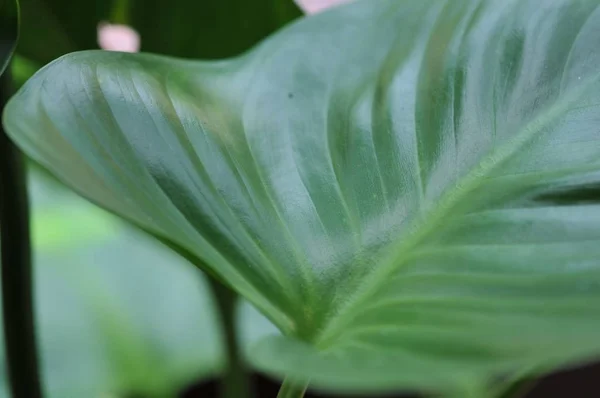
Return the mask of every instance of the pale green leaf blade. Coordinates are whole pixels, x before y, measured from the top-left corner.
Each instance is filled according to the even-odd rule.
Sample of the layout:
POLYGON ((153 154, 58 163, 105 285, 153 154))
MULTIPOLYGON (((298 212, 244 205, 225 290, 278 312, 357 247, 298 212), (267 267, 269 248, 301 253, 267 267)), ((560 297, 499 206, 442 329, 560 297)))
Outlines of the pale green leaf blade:
POLYGON ((4 122, 11 135, 27 153, 85 196, 198 258, 198 263, 234 287, 259 308, 287 337, 266 337, 251 356, 262 369, 286 373, 330 387, 440 389, 530 369, 543 370, 596 356, 600 351, 600 203, 600 72, 600 13, 597 0, 423 1, 371 0, 343 6, 292 25, 240 59, 216 63, 189 62, 146 55, 81 53, 62 58, 35 76, 9 105, 4 122))

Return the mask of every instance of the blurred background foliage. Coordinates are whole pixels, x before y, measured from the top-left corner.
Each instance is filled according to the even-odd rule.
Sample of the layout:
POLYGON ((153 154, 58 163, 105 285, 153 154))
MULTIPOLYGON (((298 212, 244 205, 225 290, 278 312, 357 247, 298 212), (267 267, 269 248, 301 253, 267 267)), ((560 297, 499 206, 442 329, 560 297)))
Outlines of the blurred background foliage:
POLYGON ((14 69, 14 74, 18 84, 22 84, 38 68, 69 52, 98 48, 96 28, 100 22, 118 23, 130 25, 139 32, 142 39, 142 51, 187 58, 216 59, 238 55, 277 29, 301 15, 301 11, 292 0, 111 0, 84 1, 64 0, 20 0, 22 26, 14 69))
MULTIPOLYGON (((32 206, 35 278, 36 314, 44 384, 50 397, 121 397, 133 393, 146 397, 174 397, 182 387, 200 378, 215 375, 223 366, 221 341, 217 318, 205 279, 202 274, 179 257, 153 240, 71 193, 38 171, 34 170, 30 174, 30 194, 32 206)), ((1 396, 8 396, 3 378, 1 396)))

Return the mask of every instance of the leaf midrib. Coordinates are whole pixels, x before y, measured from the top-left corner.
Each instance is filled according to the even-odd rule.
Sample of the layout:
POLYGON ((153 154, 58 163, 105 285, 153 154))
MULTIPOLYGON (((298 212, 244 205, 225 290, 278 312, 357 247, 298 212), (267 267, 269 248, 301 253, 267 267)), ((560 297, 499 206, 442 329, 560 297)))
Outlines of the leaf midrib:
POLYGON ((346 327, 355 316, 355 310, 359 309, 387 280, 411 258, 411 253, 425 242, 428 238, 468 196, 483 185, 490 174, 514 156, 546 127, 566 113, 572 104, 579 99, 593 86, 592 82, 597 81, 600 76, 598 73, 570 93, 559 93, 564 99, 558 100, 528 124, 507 143, 492 151, 480 161, 478 165, 443 196, 438 202, 438 206, 415 220, 408 228, 409 232, 404 235, 404 239, 391 243, 389 252, 377 263, 382 265, 373 268, 371 272, 367 274, 361 288, 340 307, 337 312, 316 336, 314 343, 318 349, 324 351, 331 350, 335 345, 339 337, 343 334, 346 327))

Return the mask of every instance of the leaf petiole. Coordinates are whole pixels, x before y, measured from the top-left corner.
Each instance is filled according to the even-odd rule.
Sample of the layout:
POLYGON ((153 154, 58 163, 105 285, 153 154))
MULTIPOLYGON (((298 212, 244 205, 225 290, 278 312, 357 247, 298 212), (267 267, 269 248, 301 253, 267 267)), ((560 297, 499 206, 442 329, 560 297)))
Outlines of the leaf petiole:
POLYGON ((227 367, 222 377, 220 394, 221 398, 243 398, 249 396, 249 386, 244 362, 241 354, 237 337, 235 318, 238 295, 235 292, 210 275, 209 280, 221 318, 221 323, 225 339, 225 348, 227 360, 227 367))

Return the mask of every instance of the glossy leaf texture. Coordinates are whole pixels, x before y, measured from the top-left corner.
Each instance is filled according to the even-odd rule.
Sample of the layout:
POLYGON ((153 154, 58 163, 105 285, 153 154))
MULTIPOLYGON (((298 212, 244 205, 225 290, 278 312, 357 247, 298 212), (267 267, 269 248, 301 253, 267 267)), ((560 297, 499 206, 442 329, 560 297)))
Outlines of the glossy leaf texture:
POLYGON ((271 32, 302 14, 292 0, 263 0, 250 2, 243 0, 133 0, 87 1, 61 0, 21 0, 23 32, 18 51, 20 55, 38 64, 43 65, 69 52, 98 48, 97 25, 103 21, 130 24, 140 33, 142 40, 142 51, 186 57, 216 58, 235 55, 246 50, 271 32))
POLYGON ((18 4, 17 0, 0 0, 0 75, 3 73, 12 55, 16 45, 19 29, 19 19, 18 4))
POLYGON ((600 73, 600 13, 597 0, 422 1, 372 0, 350 4, 307 18, 276 34, 246 55, 228 61, 198 62, 153 56, 84 52, 63 57, 37 74, 9 104, 3 120, 9 133, 26 153, 84 196, 166 241, 244 295, 283 331, 283 336, 266 335, 256 343, 249 356, 260 369, 310 380, 319 387, 359 389, 408 388, 442 390, 526 371, 540 372, 599 355, 600 301, 600 73))
MULTIPOLYGON (((191 382, 218 374, 225 363, 217 316, 209 289, 204 277, 198 270, 146 236, 133 230, 37 173, 33 173, 30 178, 35 260, 37 326, 46 396, 51 398, 80 397, 138 396, 163 398, 174 397, 191 382)), ((0 396, 8 397, 7 381, 3 376, 0 380, 0 396)))

